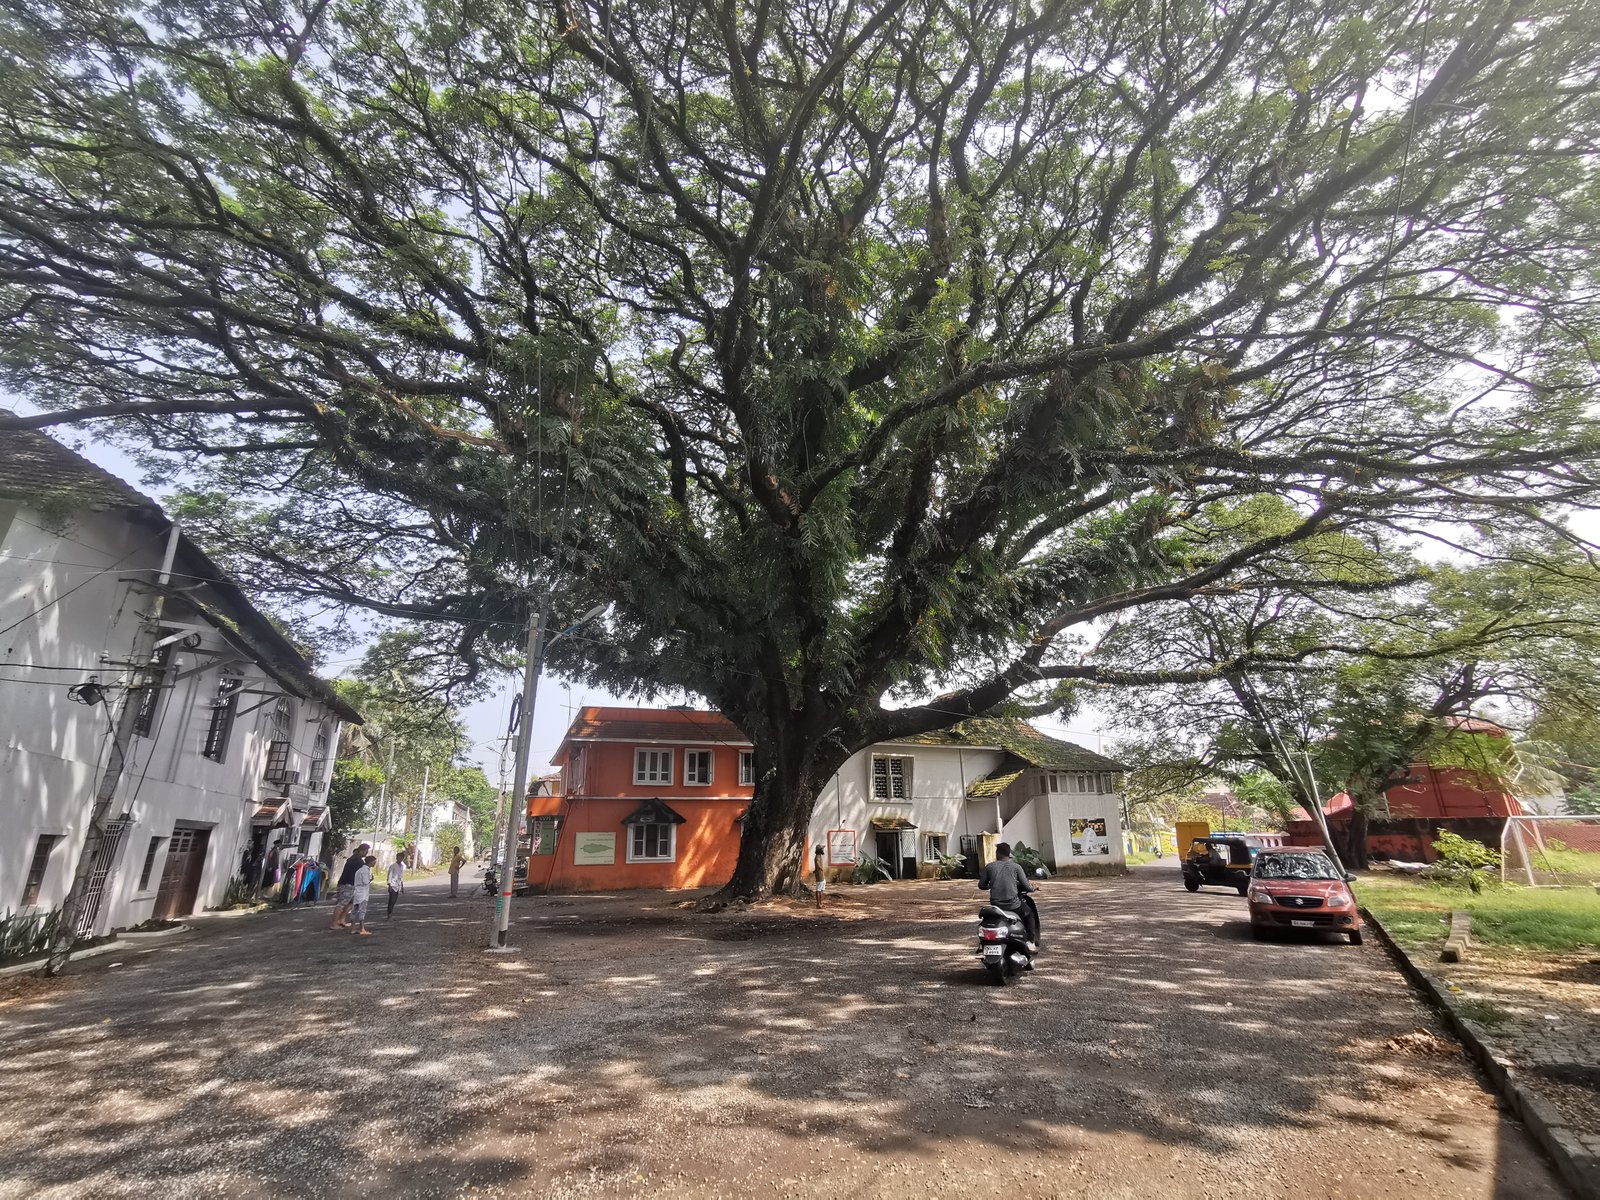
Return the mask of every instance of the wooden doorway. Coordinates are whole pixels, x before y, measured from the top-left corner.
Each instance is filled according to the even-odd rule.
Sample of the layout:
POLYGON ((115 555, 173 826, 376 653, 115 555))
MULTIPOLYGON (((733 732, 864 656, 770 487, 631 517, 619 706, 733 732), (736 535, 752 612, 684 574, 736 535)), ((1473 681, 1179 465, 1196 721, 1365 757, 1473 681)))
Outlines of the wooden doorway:
POLYGON ((170 840, 152 915, 156 920, 169 920, 192 914, 196 903, 209 842, 209 829, 175 828, 170 840))

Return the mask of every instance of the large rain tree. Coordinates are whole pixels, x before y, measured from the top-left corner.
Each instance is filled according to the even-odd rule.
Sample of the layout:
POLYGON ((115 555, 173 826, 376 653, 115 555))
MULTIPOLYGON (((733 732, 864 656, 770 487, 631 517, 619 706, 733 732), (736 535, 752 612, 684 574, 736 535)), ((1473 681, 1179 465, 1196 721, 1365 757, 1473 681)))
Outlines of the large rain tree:
POLYGON ((1108 618, 1193 596, 1271 588, 1284 556, 1308 537, 1446 537, 1471 523, 1532 524, 1592 493, 1596 243, 1597 13, 1576 0, 1468 3, 1145 0, 647 0, 249 0, 18 0, 0 14, 0 346, 8 384, 46 411, 13 424, 90 426, 167 457, 195 493, 184 515, 261 592, 365 608, 420 624, 466 676, 514 658, 528 614, 548 601, 558 623, 604 600, 608 616, 558 645, 554 666, 617 690, 704 695, 753 739, 758 781, 730 891, 748 895, 794 884, 814 795, 851 752, 1006 702, 1042 712, 1075 687, 1199 678, 1272 661, 1107 667, 1093 649, 1108 618), (1246 543, 1214 536, 1206 512, 1262 494, 1284 501, 1295 519, 1246 543))

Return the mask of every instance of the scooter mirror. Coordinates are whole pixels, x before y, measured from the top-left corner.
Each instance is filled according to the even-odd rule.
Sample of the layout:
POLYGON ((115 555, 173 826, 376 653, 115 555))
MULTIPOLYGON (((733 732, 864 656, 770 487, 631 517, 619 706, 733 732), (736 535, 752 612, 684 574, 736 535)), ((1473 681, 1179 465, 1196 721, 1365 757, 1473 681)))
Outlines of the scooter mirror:
POLYGON ((1036 877, 1042 879, 1047 877, 1048 873, 1046 869, 1042 867, 1036 868, 1034 873, 1036 877))

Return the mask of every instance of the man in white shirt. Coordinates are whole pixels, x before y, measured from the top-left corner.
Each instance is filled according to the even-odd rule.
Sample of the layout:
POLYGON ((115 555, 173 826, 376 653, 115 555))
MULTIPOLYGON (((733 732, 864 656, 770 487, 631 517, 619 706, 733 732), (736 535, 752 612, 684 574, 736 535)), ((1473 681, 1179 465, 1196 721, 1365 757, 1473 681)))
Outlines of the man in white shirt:
POLYGON ((354 933, 360 936, 372 936, 365 924, 372 878, 372 869, 376 864, 377 858, 369 854, 364 860, 355 875, 353 882, 353 902, 351 910, 351 920, 354 933))
POLYGON ((388 900, 386 918, 391 918, 397 901, 404 888, 404 877, 407 860, 406 852, 401 852, 387 870, 388 900))

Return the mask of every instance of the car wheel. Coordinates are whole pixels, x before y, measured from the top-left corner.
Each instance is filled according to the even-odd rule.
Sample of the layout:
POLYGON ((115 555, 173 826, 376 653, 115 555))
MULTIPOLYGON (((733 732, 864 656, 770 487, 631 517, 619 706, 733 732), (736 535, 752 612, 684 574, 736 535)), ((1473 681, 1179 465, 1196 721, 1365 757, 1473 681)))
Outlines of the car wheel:
POLYGON ((1352 930, 1349 934, 1349 939, 1351 944, 1357 946, 1362 945, 1364 940, 1362 931, 1358 930, 1352 930))
POLYGON ((1192 893, 1197 892, 1200 885, 1199 881, 1185 878, 1184 885, 1187 890, 1192 893))
POLYGON ((1266 928, 1258 924, 1251 923, 1251 934, 1253 939, 1257 941, 1264 941, 1268 940, 1268 932, 1266 928))

